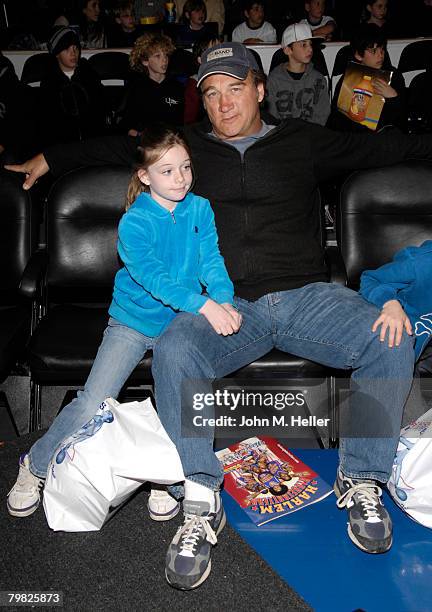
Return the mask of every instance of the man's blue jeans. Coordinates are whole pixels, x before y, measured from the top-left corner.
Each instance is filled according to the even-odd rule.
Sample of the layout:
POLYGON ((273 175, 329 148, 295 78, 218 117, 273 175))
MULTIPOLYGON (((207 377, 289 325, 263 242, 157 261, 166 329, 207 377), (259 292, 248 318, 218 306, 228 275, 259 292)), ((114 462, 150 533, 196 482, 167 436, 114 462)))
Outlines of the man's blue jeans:
MULTIPOLYGON (((377 408, 377 421, 388 423, 390 433, 384 437, 351 437, 340 440, 340 467, 348 477, 371 478, 383 482, 388 481, 397 445, 404 404, 411 386, 414 361, 413 341, 405 334, 399 347, 389 348, 386 342, 380 342, 378 333, 373 334, 371 328, 379 313, 376 307, 364 301, 357 293, 337 284, 314 283, 301 288, 267 295, 254 302, 236 299, 236 306, 243 316, 243 324, 238 333, 227 337, 217 335, 204 317, 180 313, 155 343, 153 361, 153 371, 158 412, 164 426, 179 451, 186 477, 216 491, 222 481, 222 470, 212 448, 213 440, 211 433, 208 437, 181 437, 181 394, 183 381, 198 379, 213 379, 225 376, 261 357, 274 348, 336 368, 353 370, 351 381, 350 416, 354 424, 361 423, 365 401, 377 408)), ((172 492, 180 496, 181 491, 177 489, 172 492)))
POLYGON ((156 338, 148 337, 110 318, 90 374, 83 391, 78 391, 77 397, 62 410, 43 437, 34 444, 29 452, 30 466, 32 473, 42 478, 46 477, 48 465, 55 451, 61 442, 75 432, 94 416, 101 402, 108 397, 117 397, 124 384, 147 350, 152 349, 156 338))

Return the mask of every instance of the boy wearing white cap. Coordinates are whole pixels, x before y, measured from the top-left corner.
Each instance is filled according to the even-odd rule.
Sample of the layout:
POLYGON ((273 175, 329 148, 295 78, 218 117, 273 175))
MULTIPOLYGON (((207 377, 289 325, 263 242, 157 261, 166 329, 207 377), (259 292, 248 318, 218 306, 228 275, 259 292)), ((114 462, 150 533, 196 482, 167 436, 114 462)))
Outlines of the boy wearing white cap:
POLYGON ((288 26, 282 35, 282 48, 287 57, 287 61, 277 66, 270 74, 267 81, 267 109, 275 117, 280 119, 299 118, 309 122, 324 125, 330 113, 330 102, 327 83, 325 77, 313 67, 312 60, 313 53, 311 28, 307 25, 298 23, 288 26))

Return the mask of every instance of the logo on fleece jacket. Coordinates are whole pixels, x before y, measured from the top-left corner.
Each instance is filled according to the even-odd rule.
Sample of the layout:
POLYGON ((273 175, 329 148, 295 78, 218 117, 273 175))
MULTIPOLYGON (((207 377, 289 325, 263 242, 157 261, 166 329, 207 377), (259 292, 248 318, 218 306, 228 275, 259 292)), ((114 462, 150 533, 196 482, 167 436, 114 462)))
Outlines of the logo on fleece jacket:
POLYGON ((415 327, 415 335, 420 336, 425 334, 430 336, 432 333, 432 313, 428 313, 420 316, 420 320, 416 322, 415 327))

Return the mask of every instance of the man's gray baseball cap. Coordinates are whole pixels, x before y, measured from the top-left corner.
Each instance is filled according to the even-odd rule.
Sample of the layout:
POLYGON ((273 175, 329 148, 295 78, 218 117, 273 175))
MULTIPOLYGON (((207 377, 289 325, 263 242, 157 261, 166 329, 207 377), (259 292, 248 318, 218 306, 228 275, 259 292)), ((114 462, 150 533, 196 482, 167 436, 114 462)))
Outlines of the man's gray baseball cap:
POLYGON ((259 67, 252 52, 241 43, 233 42, 226 42, 211 47, 205 51, 201 57, 201 63, 198 72, 197 87, 207 77, 214 74, 222 74, 230 76, 240 80, 246 80, 249 70, 259 70, 259 67))

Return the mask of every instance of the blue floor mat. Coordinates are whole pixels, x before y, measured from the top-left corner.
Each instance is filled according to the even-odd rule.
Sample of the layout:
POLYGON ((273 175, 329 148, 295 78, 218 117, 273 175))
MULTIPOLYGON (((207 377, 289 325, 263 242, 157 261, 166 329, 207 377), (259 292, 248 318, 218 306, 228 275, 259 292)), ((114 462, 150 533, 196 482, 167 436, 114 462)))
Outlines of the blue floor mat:
MULTIPOLYGON (((313 505, 257 528, 232 498, 224 492, 224 503, 229 522, 239 533, 272 567, 295 590, 318 612, 347 612, 357 610, 372 612, 432 612, 432 530, 419 525, 407 517, 392 501, 384 492, 384 501, 392 517, 394 528, 394 540, 392 549, 384 555, 372 555, 361 552, 351 543, 346 532, 346 510, 337 510, 334 494, 313 505)), ((307 450, 293 449, 294 454, 320 474, 329 484, 333 484, 338 461, 337 450, 307 450)))

